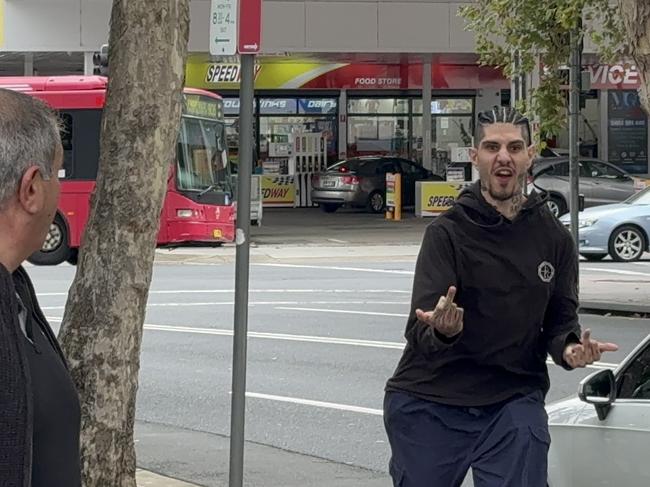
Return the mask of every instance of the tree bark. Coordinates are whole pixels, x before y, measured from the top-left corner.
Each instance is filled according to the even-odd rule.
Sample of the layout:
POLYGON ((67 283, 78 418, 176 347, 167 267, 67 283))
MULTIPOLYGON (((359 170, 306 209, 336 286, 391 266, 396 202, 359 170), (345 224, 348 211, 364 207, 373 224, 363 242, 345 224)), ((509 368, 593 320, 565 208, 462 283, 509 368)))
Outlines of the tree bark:
POLYGON ((68 297, 60 337, 80 398, 82 410, 81 452, 83 485, 87 487, 135 487, 135 455, 133 433, 142 333, 161 211, 170 162, 174 160, 182 103, 182 90, 189 31, 189 0, 114 0, 111 14, 109 44, 110 77, 108 94, 102 122, 100 159, 96 190, 91 201, 91 212, 79 258, 77 272, 68 297))
POLYGON ((650 88, 648 84, 650 83, 650 0, 619 0, 619 5, 624 27, 627 47, 633 60, 635 61, 639 74, 641 83, 640 94, 641 102, 647 114, 650 113, 650 88))

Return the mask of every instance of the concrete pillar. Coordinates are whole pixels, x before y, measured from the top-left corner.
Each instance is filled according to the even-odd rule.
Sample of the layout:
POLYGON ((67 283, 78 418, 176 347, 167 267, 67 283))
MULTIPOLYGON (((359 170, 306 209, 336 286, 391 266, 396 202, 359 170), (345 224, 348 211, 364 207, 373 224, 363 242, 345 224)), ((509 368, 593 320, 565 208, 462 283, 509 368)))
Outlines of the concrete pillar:
POLYGON ((33 76, 34 74, 34 56, 32 52, 29 52, 24 54, 24 76, 33 76))
POLYGON ((93 61, 93 56, 94 52, 84 52, 84 75, 93 75, 94 66, 93 61))
POLYGON ((422 165, 427 169, 432 170, 432 126, 431 106, 432 98, 432 66, 430 58, 428 56, 423 64, 422 98, 423 106, 422 122, 423 138, 423 154, 422 165))
POLYGON ((339 159, 343 159, 347 157, 347 93, 345 89, 341 89, 339 97, 339 109, 338 132, 338 145, 339 159))

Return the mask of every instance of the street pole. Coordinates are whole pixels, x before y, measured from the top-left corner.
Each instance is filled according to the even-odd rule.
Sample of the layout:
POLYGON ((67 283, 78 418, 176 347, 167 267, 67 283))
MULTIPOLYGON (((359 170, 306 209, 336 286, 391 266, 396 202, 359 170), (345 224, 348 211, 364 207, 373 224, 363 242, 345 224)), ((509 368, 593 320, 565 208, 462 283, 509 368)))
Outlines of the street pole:
POLYGON ((581 53, 580 32, 579 27, 577 27, 570 33, 570 73, 569 80, 570 84, 569 99, 569 149, 570 169, 569 173, 570 181, 570 205, 569 203, 571 231, 577 251, 579 247, 579 219, 578 215, 579 209, 579 159, 578 126, 580 110, 579 100, 580 92, 581 53))
POLYGON ((517 107, 517 103, 520 98, 520 88, 521 90, 520 81, 521 83, 519 60, 519 55, 517 51, 513 51, 512 55, 512 59, 513 75, 511 81, 511 90, 510 105, 513 109, 517 107))
POLYGON ((236 229, 236 263, 233 355, 232 388, 230 455, 230 468, 229 487, 243 487, 245 403, 246 380, 249 276, 249 258, 250 208, 253 143, 254 69, 255 55, 241 54, 241 67, 239 153, 236 229))

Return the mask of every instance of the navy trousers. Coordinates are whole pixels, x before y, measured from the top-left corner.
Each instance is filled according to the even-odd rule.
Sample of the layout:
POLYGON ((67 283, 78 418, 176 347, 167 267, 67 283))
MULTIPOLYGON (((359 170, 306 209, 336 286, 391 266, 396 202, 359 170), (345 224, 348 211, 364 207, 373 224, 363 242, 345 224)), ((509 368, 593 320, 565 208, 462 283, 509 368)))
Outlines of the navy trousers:
POLYGON ((547 417, 542 392, 514 398, 500 404, 474 408, 449 406, 424 400, 400 392, 387 392, 384 402, 384 421, 392 452, 390 463, 390 473, 395 487, 460 487, 470 467, 472 468, 475 487, 547 487, 547 459, 550 442, 547 417))

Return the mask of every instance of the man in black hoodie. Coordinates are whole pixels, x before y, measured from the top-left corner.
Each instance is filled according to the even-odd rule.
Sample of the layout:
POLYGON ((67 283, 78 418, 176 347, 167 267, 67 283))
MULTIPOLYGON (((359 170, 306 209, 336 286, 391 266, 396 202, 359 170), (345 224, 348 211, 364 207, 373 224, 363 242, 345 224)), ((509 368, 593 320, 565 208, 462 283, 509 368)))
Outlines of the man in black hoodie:
POLYGON ((550 384, 545 358, 550 354, 555 363, 568 370, 595 362, 604 351, 615 351, 616 345, 592 340, 588 329, 581 333, 578 321, 577 254, 570 234, 553 215, 538 193, 524 197, 523 188, 534 152, 527 119, 511 108, 498 108, 478 115, 477 146, 472 152, 472 159, 481 180, 460 194, 457 204, 427 227, 416 266, 411 311, 404 334, 408 342, 395 372, 387 384, 383 415, 392 451, 390 470, 395 487, 459 487, 472 466, 475 487, 545 487, 547 479, 547 455, 550 442, 544 399, 550 384))
POLYGON ((81 487, 79 449, 80 409, 79 400, 64 358, 54 335, 40 309, 30 279, 22 267, 23 260, 42 246, 56 212, 59 194, 58 174, 62 166, 63 154, 56 115, 42 102, 21 93, 0 89, 0 485, 15 487, 81 487))

